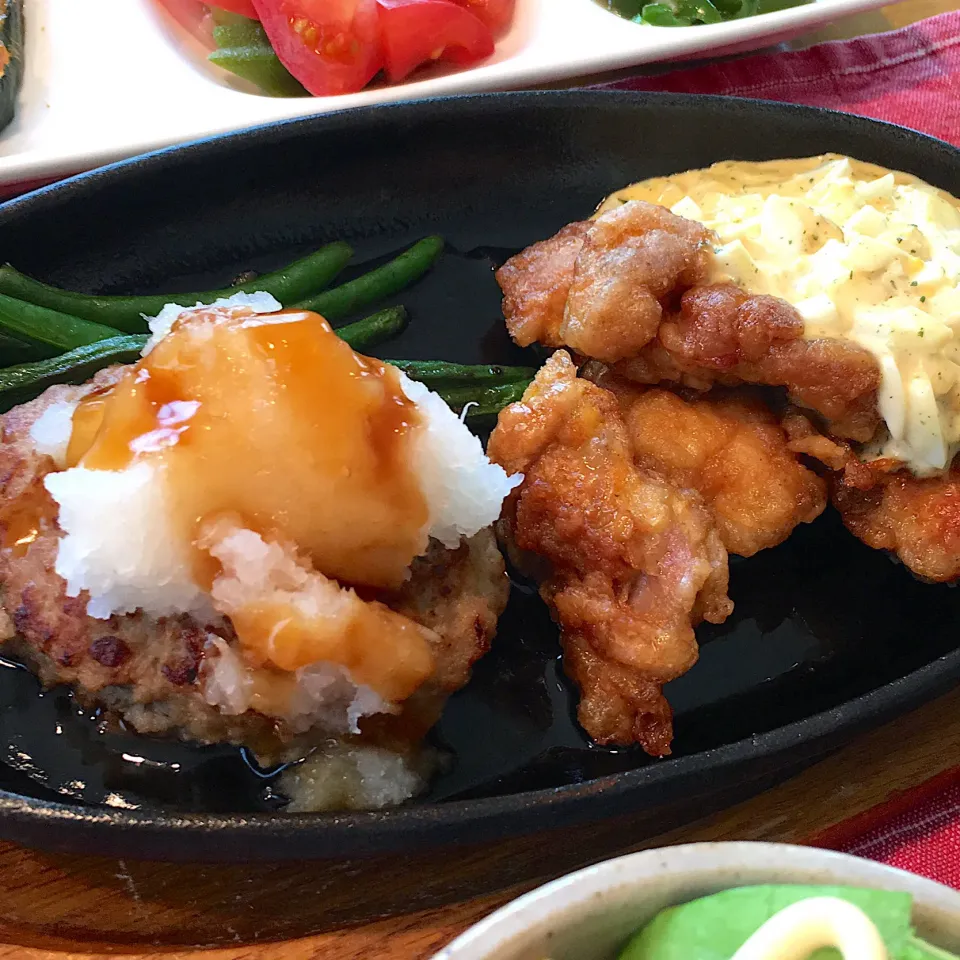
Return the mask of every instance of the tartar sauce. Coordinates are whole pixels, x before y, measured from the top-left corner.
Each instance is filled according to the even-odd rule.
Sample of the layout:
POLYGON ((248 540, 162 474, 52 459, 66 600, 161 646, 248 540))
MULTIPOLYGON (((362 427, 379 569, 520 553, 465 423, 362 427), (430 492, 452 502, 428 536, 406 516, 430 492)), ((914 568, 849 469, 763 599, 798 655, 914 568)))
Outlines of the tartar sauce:
POLYGON ((960 200, 912 176, 834 154, 803 159, 763 162, 726 161, 707 168, 641 182, 612 194, 600 208, 601 212, 633 198, 663 204, 677 214, 703 223, 718 234, 713 282, 733 281, 753 293, 769 293, 791 302, 805 320, 805 337, 844 338, 855 342, 874 354, 883 373, 878 405, 888 433, 863 455, 901 458, 918 476, 941 472, 960 449, 960 200))

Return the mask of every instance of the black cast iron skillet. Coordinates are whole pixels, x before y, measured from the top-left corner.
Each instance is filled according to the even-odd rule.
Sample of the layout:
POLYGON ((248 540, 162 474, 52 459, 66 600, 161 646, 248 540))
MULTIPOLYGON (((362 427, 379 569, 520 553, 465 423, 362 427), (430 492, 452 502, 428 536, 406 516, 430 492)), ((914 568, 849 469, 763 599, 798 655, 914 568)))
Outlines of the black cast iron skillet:
MULTIPOLYGON (((948 690, 960 675, 955 633, 960 614, 960 591, 918 583, 904 569, 853 540, 830 511, 780 547, 731 565, 735 613, 725 625, 700 630, 701 662, 666 691, 677 712, 674 757, 654 762, 637 749, 600 749, 588 742, 574 722, 575 695, 561 673, 555 629, 529 585, 517 583, 492 654, 478 666, 471 684, 452 699, 433 738, 453 759, 421 802, 386 813, 285 816, 275 782, 231 748, 191 746, 101 732, 63 690, 40 695, 33 677, 9 663, 0 678, 0 836, 46 848, 168 860, 233 861, 362 856, 480 841, 643 810, 649 833, 698 816, 787 776, 854 735, 948 690)), ((726 98, 567 92, 506 94, 406 103, 278 124, 136 158, 0 206, 0 258, 56 284, 98 292, 144 292, 222 285, 243 269, 267 269, 332 238, 348 239, 370 261, 430 232, 442 233, 451 247, 433 274, 401 298, 415 321, 384 355, 514 363, 524 357, 505 337, 493 269, 510 253, 591 212, 603 195, 632 181, 728 159, 768 159, 837 152, 907 171, 960 195, 960 151, 912 131, 827 111, 726 98)))

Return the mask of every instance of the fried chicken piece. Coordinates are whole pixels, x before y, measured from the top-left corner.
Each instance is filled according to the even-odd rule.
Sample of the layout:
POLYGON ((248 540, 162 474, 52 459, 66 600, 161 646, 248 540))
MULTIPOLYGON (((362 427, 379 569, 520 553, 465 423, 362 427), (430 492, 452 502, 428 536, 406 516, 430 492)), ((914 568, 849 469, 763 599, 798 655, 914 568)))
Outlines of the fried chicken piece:
POLYGON ((663 207, 635 200, 599 217, 586 235, 576 262, 559 339, 578 354, 610 363, 634 355, 656 335, 663 316, 663 303, 668 297, 705 279, 710 264, 707 244, 712 234, 703 226, 675 215, 663 207))
MULTIPOLYGON (((0 637, 6 651, 36 671, 43 685, 70 684, 81 705, 103 707, 141 734, 175 736, 205 743, 226 742, 247 746, 266 764, 302 757, 315 743, 329 739, 331 732, 313 713, 272 716, 251 705, 228 711, 213 687, 226 657, 243 667, 236 635, 229 618, 213 616, 206 622, 187 615, 155 619, 138 613, 99 620, 86 614, 88 596, 68 597, 63 579, 54 571, 60 536, 56 505, 43 486, 43 478, 56 467, 51 458, 37 452, 28 433, 36 419, 57 400, 74 400, 93 386, 104 386, 116 380, 117 369, 102 371, 85 387, 52 387, 39 398, 0 417, 0 637)), ((488 650, 498 619, 506 605, 509 585, 492 529, 487 528, 452 551, 433 541, 426 555, 413 562, 411 576, 397 594, 371 594, 363 599, 377 600, 426 628, 434 664, 433 673, 387 722, 364 730, 363 741, 398 743, 420 737, 433 722, 448 695, 468 681, 471 665, 488 650)), ((258 667, 255 679, 269 684, 278 675, 258 667)))
POLYGON ((576 682, 582 693, 578 714, 579 722, 596 742, 622 744, 639 743, 650 756, 661 757, 670 755, 673 736, 672 710, 662 692, 662 681, 620 664, 596 651, 583 633, 569 632, 563 635, 565 671, 576 682))
POLYGON ((537 243, 507 261, 496 274, 504 294, 503 308, 508 330, 518 344, 525 347, 536 341, 550 347, 567 346, 582 355, 611 362, 633 355, 655 336, 663 315, 663 304, 677 292, 705 279, 709 263, 709 230, 694 222, 677 216, 661 206, 634 200, 592 221, 571 223, 550 239, 537 243))
POLYGON ((543 367, 521 401, 504 410, 488 444, 488 455, 512 473, 523 472, 526 479, 509 498, 500 527, 512 553, 522 561, 532 555, 541 579, 541 593, 559 624, 567 671, 580 688, 579 722, 601 744, 639 742, 648 753, 658 756, 668 753, 672 732, 671 712, 661 690, 663 684, 687 671, 698 658, 693 626, 703 619, 719 624, 729 615, 727 556, 707 510, 697 492, 679 489, 653 471, 636 465, 615 395, 578 376, 569 354, 558 350, 543 367))
POLYGON ((838 339, 803 339, 803 320, 790 303, 767 295, 751 296, 732 283, 691 288, 682 297, 679 312, 661 325, 657 338, 634 357, 615 366, 618 373, 637 382, 653 384, 668 380, 702 391, 715 384, 732 385, 750 383, 785 387, 793 402, 817 412, 827 420, 830 434, 859 441, 870 441, 880 424, 876 395, 880 380, 880 368, 872 355, 860 346, 838 339))
POLYGON ((617 396, 637 464, 659 471, 678 487, 697 489, 711 509, 724 546, 728 552, 747 557, 784 541, 798 524, 813 522, 826 506, 826 483, 802 464, 788 447, 787 435, 768 406, 753 392, 743 389, 687 399, 664 389, 645 389, 611 374, 607 368, 585 369, 585 374, 617 396))
POLYGON ((830 468, 831 499, 847 528, 869 547, 894 553, 917 577, 936 582, 952 582, 960 579, 960 467, 955 463, 944 475, 920 478, 905 469, 901 461, 888 458, 862 462, 849 444, 823 436, 805 415, 793 411, 783 421, 790 438, 791 449, 817 458, 830 468))
POLYGON ((716 384, 730 386, 747 383, 785 387, 793 401, 824 416, 833 435, 863 442, 871 439, 880 423, 876 394, 880 381, 879 365, 868 351, 843 339, 803 339, 804 320, 788 302, 765 295, 753 296, 733 284, 706 284, 712 260, 709 231, 701 225, 673 214, 664 207, 633 200, 591 221, 571 224, 550 239, 531 246, 507 262, 496 275, 504 293, 503 309, 509 332, 522 347, 537 341, 549 347, 567 346, 583 357, 614 363, 622 376, 648 385, 670 380, 703 392, 716 384))
POLYGON ((525 347, 537 342, 549 347, 561 347, 560 329, 573 277, 576 260, 582 248, 585 236, 592 226, 591 221, 579 221, 567 225, 551 238, 535 243, 505 262, 495 274, 504 295, 503 310, 509 334, 519 346, 525 347))
POLYGON ((947 475, 920 479, 903 469, 891 474, 879 471, 873 472, 874 484, 866 490, 848 483, 844 474, 839 474, 833 486, 832 499, 848 529, 870 547, 890 551, 898 556, 908 568, 921 578, 937 582, 951 582, 960 578, 960 470, 952 469, 947 475))
POLYGON ((781 424, 787 436, 789 449, 796 454, 803 455, 819 461, 830 470, 844 470, 846 466, 860 463, 847 441, 826 437, 812 422, 809 416, 798 408, 788 407, 781 420, 781 424))

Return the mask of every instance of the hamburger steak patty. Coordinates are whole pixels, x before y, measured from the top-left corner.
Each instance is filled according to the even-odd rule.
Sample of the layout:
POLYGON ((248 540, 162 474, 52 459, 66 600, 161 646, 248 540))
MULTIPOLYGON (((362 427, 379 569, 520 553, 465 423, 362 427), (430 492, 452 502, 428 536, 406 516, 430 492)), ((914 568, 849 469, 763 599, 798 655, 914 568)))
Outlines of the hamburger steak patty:
MULTIPOLYGON (((140 612, 100 620, 86 615, 88 596, 67 597, 65 582, 54 570, 61 533, 57 525, 57 506, 43 486, 43 478, 57 468, 52 458, 36 451, 29 429, 44 410, 57 401, 75 400, 91 389, 115 382, 119 367, 101 371, 88 386, 52 386, 42 396, 3 415, 0 445, 0 638, 4 651, 35 671, 45 687, 69 684, 82 706, 100 706, 142 734, 176 736, 205 743, 224 742, 248 746, 262 763, 269 764, 302 757, 313 745, 332 736, 329 728, 294 729, 283 719, 249 710, 228 716, 205 699, 205 678, 217 653, 212 637, 234 645, 237 639, 226 617, 203 623, 190 616, 151 618, 140 612), (44 517, 37 536, 27 544, 16 545, 18 524, 25 515, 44 517)), ((423 735, 439 715, 446 697, 467 682, 472 664, 488 650, 510 589, 492 531, 487 528, 452 551, 433 541, 427 554, 414 562, 410 578, 397 593, 376 598, 433 631, 434 673, 396 715, 379 715, 363 720, 361 739, 405 744, 423 735)))

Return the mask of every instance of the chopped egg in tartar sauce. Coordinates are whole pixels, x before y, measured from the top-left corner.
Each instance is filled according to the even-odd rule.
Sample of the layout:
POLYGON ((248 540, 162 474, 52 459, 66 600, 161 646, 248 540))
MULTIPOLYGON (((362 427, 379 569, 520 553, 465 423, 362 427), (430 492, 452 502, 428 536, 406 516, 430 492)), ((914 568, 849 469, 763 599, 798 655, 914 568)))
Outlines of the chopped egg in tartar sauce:
POLYGON ((900 458, 919 476, 943 471, 960 449, 960 200, 912 176, 834 154, 811 158, 763 162, 726 161, 707 168, 641 182, 613 194, 600 206, 599 213, 632 199, 667 205, 675 214, 706 224, 717 236, 713 282, 734 282, 752 293, 775 295, 793 304, 804 319, 806 338, 839 338, 853 341, 875 355, 883 376, 877 406, 889 432, 863 455, 900 458))

